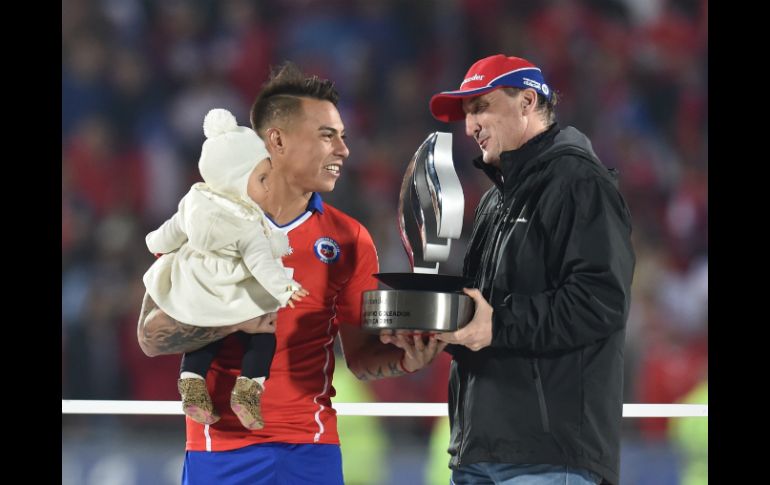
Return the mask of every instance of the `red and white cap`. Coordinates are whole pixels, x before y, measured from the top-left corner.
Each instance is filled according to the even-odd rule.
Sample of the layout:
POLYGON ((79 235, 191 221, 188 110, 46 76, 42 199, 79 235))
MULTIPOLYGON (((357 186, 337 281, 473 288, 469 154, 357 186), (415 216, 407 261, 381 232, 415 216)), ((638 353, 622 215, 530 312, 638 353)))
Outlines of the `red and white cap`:
POLYGON ((531 88, 547 99, 551 98, 551 90, 545 82, 540 69, 525 59, 517 57, 509 57, 499 54, 479 60, 473 64, 467 72, 458 90, 442 92, 433 96, 430 101, 430 111, 437 120, 445 122, 456 121, 463 119, 465 114, 462 108, 462 100, 466 98, 481 95, 502 87, 531 88))

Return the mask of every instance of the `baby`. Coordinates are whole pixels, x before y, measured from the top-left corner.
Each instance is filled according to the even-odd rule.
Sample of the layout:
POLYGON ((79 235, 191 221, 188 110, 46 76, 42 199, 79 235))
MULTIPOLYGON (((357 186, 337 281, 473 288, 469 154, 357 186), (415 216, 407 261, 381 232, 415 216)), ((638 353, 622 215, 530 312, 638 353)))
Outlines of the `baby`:
MULTIPOLYGON (((307 291, 288 276, 280 258, 291 253, 287 234, 271 229, 259 204, 264 202, 267 194, 271 163, 264 143, 252 129, 238 125, 233 115, 225 109, 213 109, 205 116, 203 127, 207 139, 203 144, 198 166, 204 183, 195 183, 180 202, 176 213, 159 228, 146 236, 149 251, 160 256, 145 274, 143 280, 149 294, 161 310, 179 322, 200 327, 229 326, 274 312, 308 295, 307 291)), ((244 349, 241 372, 232 390, 230 404, 243 426, 249 429, 261 429, 264 425, 261 413, 260 401, 276 346, 275 334, 269 333, 249 334, 237 332, 244 349)), ((183 356, 178 386, 185 414, 200 424, 212 424, 220 419, 206 387, 205 376, 222 343, 221 339, 183 356)))

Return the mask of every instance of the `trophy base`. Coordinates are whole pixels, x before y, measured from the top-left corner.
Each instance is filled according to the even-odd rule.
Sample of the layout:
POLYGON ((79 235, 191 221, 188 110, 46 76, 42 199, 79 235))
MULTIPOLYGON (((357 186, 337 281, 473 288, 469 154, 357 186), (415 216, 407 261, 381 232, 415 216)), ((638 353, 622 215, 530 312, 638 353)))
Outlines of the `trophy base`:
POLYGON ((363 293, 363 329, 375 332, 383 330, 409 330, 427 332, 452 332, 462 327, 472 319, 475 308, 473 300, 463 293, 410 290, 371 290, 363 293))

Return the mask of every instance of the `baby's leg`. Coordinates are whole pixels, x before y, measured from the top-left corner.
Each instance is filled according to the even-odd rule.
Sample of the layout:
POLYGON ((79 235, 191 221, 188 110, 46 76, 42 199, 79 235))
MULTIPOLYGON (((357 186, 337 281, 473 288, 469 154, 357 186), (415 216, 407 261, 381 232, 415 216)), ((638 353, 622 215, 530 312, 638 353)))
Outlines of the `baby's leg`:
POLYGON ((197 377, 203 379, 206 375, 210 366, 221 347, 224 339, 213 342, 193 352, 187 352, 183 354, 180 372, 182 373, 181 377, 197 377), (194 375, 183 375, 191 372, 194 375))
POLYGON ((274 334, 269 333, 246 334, 239 331, 238 336, 244 347, 244 353, 242 361, 242 365, 241 376, 252 378, 263 378, 260 383, 261 385, 269 376, 269 372, 276 347, 276 339, 274 334))
POLYGON ((214 358, 222 345, 223 340, 219 340, 209 344, 198 350, 183 354, 178 389, 182 398, 183 412, 195 421, 202 424, 213 424, 221 418, 214 407, 206 386, 205 376, 214 358))
POLYGON ((249 334, 238 332, 238 336, 244 346, 244 356, 242 360, 241 376, 237 378, 234 388, 231 394, 231 408, 245 428, 253 430, 263 429, 264 424, 261 411, 261 396, 264 391, 264 384, 269 375, 270 366, 275 352, 276 344, 275 334, 269 333, 249 334))

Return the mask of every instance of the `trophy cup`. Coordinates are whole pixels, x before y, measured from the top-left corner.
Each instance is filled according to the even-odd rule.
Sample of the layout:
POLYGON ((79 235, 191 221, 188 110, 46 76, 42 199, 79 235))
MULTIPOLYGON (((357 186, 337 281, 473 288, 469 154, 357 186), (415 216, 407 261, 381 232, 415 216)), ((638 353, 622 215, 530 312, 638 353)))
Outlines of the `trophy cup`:
POLYGON ((461 236, 464 208, 464 195, 453 164, 451 147, 452 137, 451 133, 433 132, 421 144, 407 167, 400 191, 398 211, 399 232, 412 269, 412 273, 379 273, 374 275, 378 280, 393 289, 367 291, 363 293, 363 327, 369 331, 392 330, 408 330, 428 332, 448 332, 457 330, 469 322, 474 314, 474 303, 461 289, 469 284, 463 277, 438 274, 439 264, 449 258, 452 240, 461 236))

